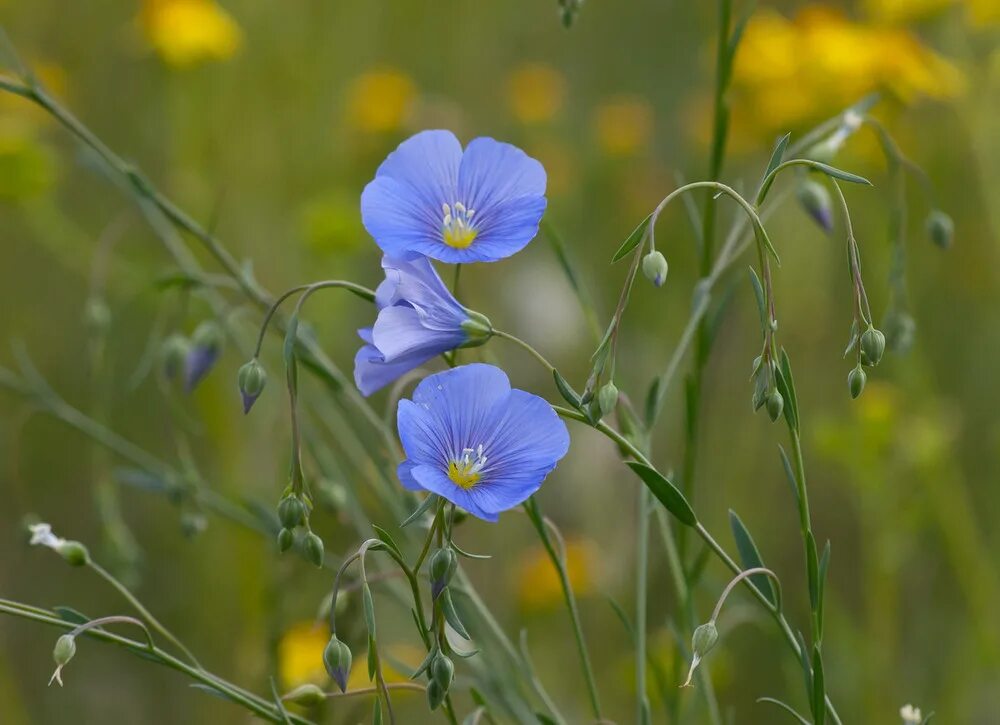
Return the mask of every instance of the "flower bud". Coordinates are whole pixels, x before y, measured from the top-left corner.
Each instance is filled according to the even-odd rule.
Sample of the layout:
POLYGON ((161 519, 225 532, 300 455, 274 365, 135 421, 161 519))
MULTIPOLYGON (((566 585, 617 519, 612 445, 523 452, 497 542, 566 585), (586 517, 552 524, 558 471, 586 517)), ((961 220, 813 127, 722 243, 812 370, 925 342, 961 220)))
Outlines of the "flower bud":
POLYGON ((206 529, 208 525, 208 521, 203 513, 196 511, 189 511, 182 514, 180 521, 182 533, 189 538, 193 538, 203 533, 206 529))
POLYGON ((428 684, 426 690, 428 705, 432 711, 437 709, 443 701, 447 693, 443 687, 435 680, 431 680, 428 684))
POLYGON ((642 261, 642 270, 645 277, 657 287, 661 287, 664 283, 668 272, 668 264, 663 254, 657 251, 653 251, 646 254, 642 261))
POLYGON ((831 197, 826 187, 814 179, 806 179, 798 186, 797 195, 800 203, 804 209, 823 230, 828 233, 833 230, 833 214, 831 197))
POLYGON ((933 210, 928 216, 926 223, 926 232, 931 241, 939 247, 945 249, 949 248, 952 244, 954 232, 954 223, 951 217, 941 210, 933 210))
POLYGON ((436 682, 446 693, 449 689, 454 676, 454 665, 451 659, 440 652, 431 663, 430 674, 432 681, 436 682))
POLYGON ((882 332, 870 326, 862 335, 860 342, 862 363, 868 366, 876 366, 880 361, 884 352, 885 346, 885 337, 882 332))
POLYGON ((255 357, 241 367, 238 373, 238 386, 242 401, 244 414, 247 414, 263 390, 267 380, 266 371, 257 359, 255 357))
POLYGON ((55 680, 62 687, 61 670, 72 659, 76 652, 75 637, 69 634, 64 634, 58 638, 53 651, 53 658, 57 666, 48 684, 55 680))
POLYGON ((192 336, 191 344, 184 362, 184 382, 185 390, 190 393, 197 385, 210 371, 219 357, 223 337, 219 326, 214 321, 208 320, 198 326, 192 336))
POLYGON ((285 529, 293 529, 301 523, 305 514, 305 507, 300 499, 294 495, 288 495, 281 499, 278 505, 277 511, 279 520, 285 529))
POLYGON ((703 658, 712 648, 718 640, 718 631, 713 620, 697 627, 694 632, 692 638, 692 659, 687 678, 682 687, 686 687, 690 685, 695 671, 703 658))
POLYGON ((322 567, 325 555, 325 548, 322 539, 317 535, 310 531, 306 536, 304 540, 304 549, 308 560, 318 567, 322 567))
POLYGON ((160 353, 162 360, 164 376, 168 379, 174 379, 184 368, 185 363, 190 347, 190 343, 184 336, 175 333, 167 337, 164 341, 161 347, 160 353))
POLYGON ((867 376, 862 367, 858 365, 849 373, 848 380, 850 394, 853 399, 857 399, 862 393, 866 383, 867 376))
POLYGON ((774 422, 778 420, 782 413, 784 403, 783 398, 778 390, 775 389, 768 395, 766 405, 768 414, 771 421, 774 422))
POLYGON ((346 692, 347 680, 351 669, 352 655, 349 647, 333 635, 326 647, 323 654, 324 664, 329 675, 335 681, 342 692, 346 692))
POLYGON ((460 346, 464 348, 478 346, 483 344, 493 336, 493 328, 489 319, 480 313, 468 310, 469 317, 461 323, 461 328, 468 335, 467 340, 460 346))
POLYGON ((277 539, 278 543, 279 552, 283 553, 291 548, 294 543, 294 532, 291 530, 283 527, 279 532, 277 539))
POLYGON ((326 696, 323 690, 313 683, 306 683, 294 689, 290 692, 283 696, 282 700, 306 707, 313 707, 318 705, 325 701, 326 696))
POLYGON ((601 415, 604 416, 610 415, 615 409, 619 399, 619 391, 613 382, 610 381, 602 386, 598 393, 598 401, 601 415))
POLYGON ((431 583, 432 599, 436 600, 441 593, 448 585, 457 568, 457 557, 454 551, 448 548, 443 548, 435 551, 430 560, 429 567, 429 575, 431 583))
POLYGON ((63 541, 56 551, 72 566, 82 566, 87 564, 89 560, 89 553, 86 547, 81 543, 77 541, 63 541))

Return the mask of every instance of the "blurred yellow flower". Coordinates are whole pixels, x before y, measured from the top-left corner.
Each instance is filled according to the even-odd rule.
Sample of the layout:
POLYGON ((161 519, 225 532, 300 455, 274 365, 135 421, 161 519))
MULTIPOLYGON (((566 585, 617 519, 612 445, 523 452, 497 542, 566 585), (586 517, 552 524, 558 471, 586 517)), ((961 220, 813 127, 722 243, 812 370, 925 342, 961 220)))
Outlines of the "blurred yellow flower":
POLYGON ((167 64, 178 67, 187 67, 207 60, 221 60, 231 57, 239 49, 242 39, 240 28, 226 11, 213 0, 145 0, 139 20, 148 42, 167 64))
MULTIPOLYGON (((528 550, 524 555, 516 570, 515 575, 519 602, 525 610, 542 610, 558 606, 563 600, 563 593, 557 572, 544 548, 539 545, 528 550)), ((594 591, 599 577, 599 558, 596 546, 590 541, 579 539, 573 539, 566 542, 566 567, 571 586, 577 596, 584 596, 594 591)))
MULTIPOLYGON (((754 15, 747 26, 736 60, 733 75, 733 134, 735 147, 753 143, 834 113, 874 90, 888 90, 905 103, 921 96, 940 99, 957 96, 964 89, 964 77, 957 67, 924 46, 906 30, 882 25, 855 22, 829 7, 809 4, 791 20, 774 11, 762 10, 754 15)), ((705 138, 707 125, 702 112, 696 118, 699 135, 705 138)))
POLYGON ((953 6, 962 6, 965 10, 969 21, 975 26, 991 25, 1000 22, 1000 2, 996 0, 865 0, 864 6, 869 16, 878 21, 890 23, 905 23, 924 19, 953 6))
POLYGON ((516 68, 511 74, 507 83, 507 97, 512 113, 517 120, 525 124, 540 123, 552 120, 562 108, 565 99, 566 89, 565 79, 561 73, 551 66, 539 63, 525 63, 516 68))
POLYGON ((385 69, 368 71, 356 78, 347 90, 347 110, 350 123, 359 130, 375 133, 391 132, 400 128, 412 112, 417 93, 416 87, 409 76, 398 70, 389 68, 385 69))
POLYGON ((602 151, 612 157, 624 157, 633 155, 642 150, 650 142, 653 132, 653 110, 649 103, 641 97, 624 95, 609 99, 594 109, 593 126, 598 144, 602 151))
POLYGON ((308 683, 321 685, 329 679, 322 660, 323 652, 330 639, 329 630, 325 624, 309 620, 296 623, 289 628, 282 637, 278 646, 278 655, 279 677, 282 687, 286 690, 308 683))
POLYGON ((14 201, 37 197, 49 189, 54 181, 56 168, 52 154, 37 138, 31 127, 16 119, 0 119, 0 201, 14 201))

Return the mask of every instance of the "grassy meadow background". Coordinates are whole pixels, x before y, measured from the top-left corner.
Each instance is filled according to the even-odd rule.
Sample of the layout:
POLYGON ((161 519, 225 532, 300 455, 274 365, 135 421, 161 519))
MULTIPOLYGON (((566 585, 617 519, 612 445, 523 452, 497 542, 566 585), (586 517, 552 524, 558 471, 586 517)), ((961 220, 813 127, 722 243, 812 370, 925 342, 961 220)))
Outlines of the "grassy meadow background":
MULTIPOLYGON (((223 2, 2 0, 0 18, 14 45, 58 98, 197 219, 211 226, 269 291, 334 276, 377 285, 379 253, 360 224, 359 194, 386 153, 415 130, 438 127, 511 141, 542 161, 549 174, 549 222, 561 232, 603 319, 611 314, 625 270, 607 263, 622 239, 682 177, 701 179, 708 166, 715 2, 589 0, 569 32, 560 25, 556 0, 223 2)), ((777 135, 802 132, 873 90, 884 92, 876 113, 934 181, 940 205, 956 220, 955 244, 943 252, 922 233, 928 208, 914 184, 909 186, 908 287, 918 335, 908 356, 887 356, 858 402, 847 395, 844 349, 852 316, 841 236, 824 236, 792 199, 768 224, 783 263, 775 276, 782 341, 795 363, 816 533, 832 543, 825 652, 828 687, 846 722, 895 723, 906 701, 937 712, 940 723, 994 722, 1000 712, 1000 374, 1000 3, 993 0, 762 1, 748 28, 733 80, 731 143, 723 179, 752 187, 777 135)), ((169 461, 178 457, 168 420, 178 405, 191 432, 191 456, 218 491, 274 506, 286 479, 288 419, 277 341, 266 346, 271 384, 249 418, 241 414, 234 376, 245 358, 231 346, 195 393, 163 395, 153 380, 128 390, 155 321, 169 315, 188 334, 209 312, 197 299, 178 311, 175 295, 156 283, 174 267, 131 203, 83 156, 64 130, 20 98, 0 99, 0 366, 15 366, 8 340, 23 344, 56 391, 86 411, 104 397, 109 425, 169 461), (113 316, 105 358, 111 380, 94 382, 87 313, 92 299, 105 298, 113 316)), ((25 543, 22 518, 33 513, 125 575, 141 597, 213 670, 263 693, 273 672, 286 687, 321 676, 326 630, 311 623, 331 578, 256 536, 129 486, 109 495, 114 461, 10 392, 0 390, 0 594, 43 606, 66 604, 96 615, 123 608, 96 579, 25 543), (120 498, 123 528, 100 526, 109 499, 120 498)), ((784 583, 791 615, 807 615, 796 514, 776 453, 782 432, 751 412, 749 375, 759 336, 750 287, 740 275, 708 371, 695 507, 728 546, 728 508, 737 510, 784 583)), ((617 722, 631 722, 634 685, 631 645, 606 596, 631 607, 634 486, 612 447, 592 431, 574 429, 571 453, 544 485, 541 500, 568 537, 571 568, 607 711, 617 722)), ((12 723, 190 722, 244 723, 247 713, 189 688, 181 678, 110 647, 87 642, 67 669, 65 688, 48 688, 53 630, 0 618, 0 722, 12 723)), ((555 698, 583 721, 585 702, 557 580, 523 515, 508 515, 497 525, 465 523, 462 544, 495 557, 465 567, 511 634, 526 627, 538 671, 555 698)), ((464 303, 541 348, 573 380, 583 383, 594 341, 547 243, 541 237, 512 259, 463 269, 464 303)), ((657 238, 672 267, 662 290, 638 284, 624 329, 616 383, 636 399, 665 364, 687 319, 697 265, 691 228, 680 205, 662 217, 657 238)), ((801 700, 800 673, 763 614, 741 593, 722 617, 723 639, 707 661, 722 705, 742 724, 775 717, 753 701, 764 694, 801 700)), ((889 199, 885 163, 869 130, 851 139, 836 164, 873 179, 875 189, 847 189, 877 321, 887 305, 889 199)), ((336 293, 313 297, 306 315, 336 364, 348 370, 371 307, 336 293)), ((670 673, 669 582, 654 546, 650 644, 670 673)), ((345 481, 327 481, 313 525, 334 552, 359 543, 335 507, 345 481)), ((676 386, 654 444, 664 468, 681 465, 683 405, 676 386)), ((550 379, 518 349, 490 344, 516 384, 554 399, 550 379)), ((712 562, 700 608, 706 616, 726 578, 712 562)), ((331 722, 356 722, 368 716, 367 703, 331 711, 331 722)), ((234 312, 248 340, 261 315, 248 307, 234 312)), ((421 653, 400 643, 393 657, 416 665, 421 653)), ((727 228, 733 208, 722 203, 720 227, 727 228)))

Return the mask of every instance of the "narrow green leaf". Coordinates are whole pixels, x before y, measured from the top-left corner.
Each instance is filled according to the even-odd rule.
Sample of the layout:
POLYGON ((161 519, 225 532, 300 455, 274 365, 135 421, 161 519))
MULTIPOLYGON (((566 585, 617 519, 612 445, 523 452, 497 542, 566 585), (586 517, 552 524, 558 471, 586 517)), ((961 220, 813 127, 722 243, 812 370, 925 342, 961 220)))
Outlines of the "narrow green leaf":
POLYGON ((57 606, 52 609, 62 620, 76 625, 88 623, 91 619, 77 610, 67 606, 57 606))
POLYGON ((797 396, 789 358, 786 350, 782 348, 780 356, 780 367, 788 393, 785 399, 786 404, 790 403, 793 409, 794 428, 798 433, 800 420, 797 396))
POLYGON ((812 701, 814 725, 823 725, 826 713, 825 700, 825 688, 823 666, 821 652, 817 644, 813 650, 812 666, 813 672, 813 680, 812 701))
POLYGON ((556 386, 563 399, 575 408, 579 409, 581 405, 581 398, 573 389, 565 379, 558 371, 554 369, 553 375, 556 386))
POLYGON ((790 706, 783 702, 774 698, 768 697, 761 697, 755 702, 762 703, 766 703, 774 705, 784 710, 794 718, 802 725, 811 725, 811 723, 797 712, 790 706))
POLYGON ((818 592, 819 604, 817 612, 818 628, 818 633, 820 640, 822 640, 823 632, 824 608, 825 594, 825 584, 830 560, 831 550, 831 545, 829 540, 827 540, 820 558, 818 575, 819 583, 818 592))
POLYGON ((193 683, 188 686, 190 687, 228 702, 243 706, 243 703, 231 696, 229 693, 201 683, 193 683))
POLYGON ((383 719, 382 702, 380 697, 376 697, 374 701, 373 712, 373 717, 372 719, 373 725, 383 725, 383 719))
POLYGON ((627 465, 635 472, 646 485, 657 499, 680 521, 686 525, 693 526, 698 522, 694 512, 685 497, 672 483, 656 470, 651 467, 636 461, 626 461, 627 465))
POLYGON ((299 321, 297 314, 293 314, 289 319, 287 325, 283 348, 284 361, 287 366, 291 365, 294 355, 295 347, 297 340, 299 321))
POLYGON ((801 631, 797 631, 797 639, 799 646, 800 662, 803 672, 806 692, 811 694, 813 690, 813 682, 812 669, 810 663, 809 649, 805 641, 805 639, 801 631))
POLYGON ((378 654, 375 639, 371 636, 368 637, 367 660, 367 665, 369 680, 370 681, 374 680, 377 669, 378 661, 378 654))
POLYGON ((766 330, 768 317, 764 292, 761 282, 752 265, 749 270, 752 287, 759 314, 759 318, 762 330, 766 330))
POLYGON ((785 403, 782 409, 783 415, 790 429, 797 434, 798 430, 798 423, 794 401, 794 390, 790 387, 783 371, 779 363, 775 370, 775 376, 776 386, 785 403))
POLYGON ((452 549, 454 549, 456 553, 465 558, 476 560, 488 560, 492 558, 492 555, 482 554, 475 554, 464 550, 453 540, 449 542, 452 549))
POLYGON ((851 183, 873 186, 872 182, 861 176, 848 172, 818 161, 810 160, 809 166, 814 169, 836 179, 851 183))
POLYGON ((373 528, 381 541, 399 557, 404 558, 401 551, 394 540, 388 532, 378 525, 372 524, 373 528))
POLYGON ((774 147, 763 177, 765 180, 774 171, 781 162, 785 151, 789 142, 791 134, 787 133, 777 141, 774 147))
POLYGON ((779 445, 779 451, 783 468, 786 475, 786 479, 791 489, 793 497, 798 505, 798 497, 799 499, 797 484, 791 463, 785 451, 781 445, 779 445))
POLYGON ((659 393, 661 381, 660 377, 655 377, 649 387, 645 398, 644 411, 644 420, 646 428, 651 428, 655 421, 659 398, 659 393))
POLYGON ((780 258, 769 237, 765 229, 762 224, 754 223, 755 236, 757 239, 771 255, 780 268, 781 263, 780 258))
POLYGON ((436 649, 432 647, 418 668, 410 675, 410 679, 414 680, 427 670, 437 653, 436 649))
POLYGON ((643 240, 653 214, 651 212, 630 234, 616 252, 612 259, 612 263, 619 261, 637 246, 643 240))
POLYGON ((439 604, 447 622, 460 636, 467 640, 472 640, 458 615, 453 603, 450 590, 446 587, 439 597, 439 604))
POLYGON ((634 647, 635 639, 635 630, 625 611, 617 601, 608 595, 607 600, 609 604, 622 624, 629 636, 630 640, 634 647))
POLYGON ((376 636, 376 624, 373 597, 369 585, 365 582, 362 588, 363 611, 365 623, 369 636, 374 640, 376 636))
MULTIPOLYGON (((754 568, 765 567, 759 551, 751 535, 735 511, 730 509, 729 518, 732 531, 743 570, 754 568)), ((777 607, 778 602, 773 585, 769 577, 763 574, 755 574, 750 577, 751 582, 771 604, 777 607)))
POLYGON ((812 532, 808 530, 805 537, 807 563, 808 581, 808 585, 812 612, 817 612, 819 598, 818 567, 818 560, 816 544, 812 532))
POLYGON ((429 494, 407 518, 400 524, 400 528, 404 528, 419 518, 436 503, 437 497, 435 494, 429 494))

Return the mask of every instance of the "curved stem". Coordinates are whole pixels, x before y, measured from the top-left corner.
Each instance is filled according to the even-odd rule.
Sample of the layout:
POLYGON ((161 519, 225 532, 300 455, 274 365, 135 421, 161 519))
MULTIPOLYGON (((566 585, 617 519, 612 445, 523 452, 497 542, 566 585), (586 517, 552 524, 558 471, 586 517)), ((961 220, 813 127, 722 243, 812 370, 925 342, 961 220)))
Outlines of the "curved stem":
POLYGON ((528 352, 544 367, 550 372, 554 371, 555 367, 535 348, 525 341, 510 333, 505 332, 501 330, 494 330, 492 335, 510 341, 518 345, 528 352))
POLYGON ((717 621, 724 603, 734 587, 741 581, 751 576, 758 574, 766 575, 773 580, 776 586, 776 602, 775 606, 780 612, 781 606, 781 587, 779 578, 773 571, 764 567, 755 567, 742 571, 732 579, 724 589, 714 609, 711 617, 709 621, 713 622, 717 621))

